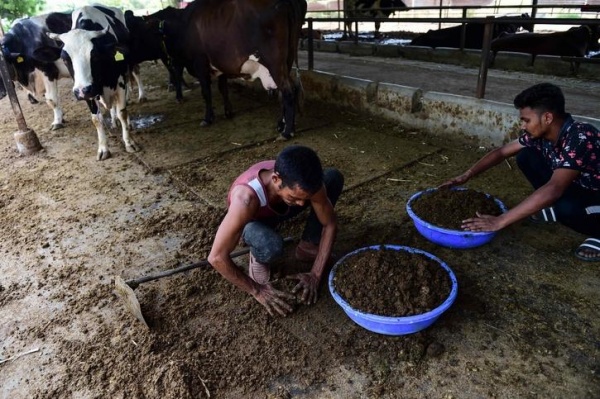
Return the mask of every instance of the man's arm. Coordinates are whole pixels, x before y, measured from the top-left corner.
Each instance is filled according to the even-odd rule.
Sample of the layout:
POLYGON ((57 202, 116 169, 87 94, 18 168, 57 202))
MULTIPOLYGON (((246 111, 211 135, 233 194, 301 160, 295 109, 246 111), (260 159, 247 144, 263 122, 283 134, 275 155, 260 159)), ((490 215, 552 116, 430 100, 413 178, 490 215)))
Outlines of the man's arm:
POLYGON ((464 173, 454 178, 447 181, 440 186, 440 188, 449 187, 466 183, 470 179, 480 174, 497 165, 506 159, 518 153, 524 146, 517 140, 515 140, 489 152, 485 155, 464 173))
POLYGON ((258 199, 250 193, 250 188, 243 186, 237 186, 231 194, 231 202, 226 215, 218 228, 208 259, 211 265, 226 279, 247 293, 254 295, 258 294, 258 285, 233 263, 230 254, 238 244, 244 227, 252 218, 259 206, 258 199))
POLYGON ((516 206, 500 216, 495 217, 487 215, 477 215, 481 217, 468 219, 463 222, 462 228, 472 231, 497 231, 513 223, 537 212, 546 207, 551 205, 558 200, 569 186, 578 176, 580 172, 576 170, 563 168, 559 168, 554 171, 550 179, 547 183, 536 190, 524 200, 516 206))
POLYGON ((301 289, 303 290, 302 297, 303 302, 308 303, 316 303, 317 297, 317 290, 325 269, 328 260, 330 256, 337 231, 337 220, 334 208, 327 196, 325 186, 310 199, 312 207, 319 221, 323 227, 318 252, 310 273, 294 276, 300 280, 298 284, 292 292, 296 292, 301 289))
POLYGON ((334 208, 326 194, 324 187, 311 200, 311 204, 319 221, 323 227, 318 253, 313 265, 311 272, 315 274, 320 281, 327 262, 330 256, 337 231, 337 219, 334 208))
POLYGON ((550 206, 558 200, 569 186, 578 176, 580 172, 576 170, 563 168, 559 168, 554 171, 549 181, 544 185, 539 188, 524 200, 506 213, 499 217, 502 221, 503 227, 513 223, 535 213, 548 206, 550 206))
POLYGON ((271 315, 279 314, 284 316, 294 309, 284 301, 294 299, 293 295, 273 289, 269 284, 263 285, 257 283, 236 266, 230 256, 231 251, 237 246, 245 225, 252 219, 259 207, 259 199, 253 195, 250 188, 243 186, 237 186, 231 194, 231 202, 227 214, 218 228, 212 248, 208 258, 209 263, 226 279, 244 291, 254 296, 256 300, 264 306, 271 315))

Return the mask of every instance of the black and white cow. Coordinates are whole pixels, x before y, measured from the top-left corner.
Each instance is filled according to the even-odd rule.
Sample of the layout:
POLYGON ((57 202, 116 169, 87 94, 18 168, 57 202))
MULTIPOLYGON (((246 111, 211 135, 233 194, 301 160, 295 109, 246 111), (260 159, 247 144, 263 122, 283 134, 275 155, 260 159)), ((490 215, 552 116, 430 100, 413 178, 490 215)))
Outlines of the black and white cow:
MULTIPOLYGON (((33 102, 33 92, 38 95, 43 93, 35 93, 33 77, 42 78, 46 102, 53 111, 54 115, 51 130, 63 128, 63 112, 60 106, 57 83, 60 78, 71 77, 65 63, 60 58, 60 46, 57 42, 45 35, 49 32, 61 34, 69 31, 71 24, 71 14, 57 13, 51 13, 23 19, 14 24, 1 41, 2 52, 8 67, 11 79, 17 82, 29 91, 29 99, 33 102), (54 56, 41 58, 37 55, 39 48, 55 48, 54 56)), ((0 78, 0 99, 6 96, 4 82, 0 78)))
MULTIPOLYGON (((343 6, 344 8, 344 14, 346 18, 387 18, 397 10, 403 9, 407 9, 407 7, 403 1, 399 0, 344 0, 343 6)), ((351 36, 352 29, 351 28, 352 22, 346 22, 344 25, 343 39, 347 37, 347 32, 351 36)), ((375 22, 375 36, 379 37, 380 22, 375 22)))
POLYGON ((126 107, 126 84, 130 66, 127 61, 129 33, 126 27, 123 12, 116 8, 96 5, 83 7, 72 12, 72 30, 62 34, 48 34, 51 38, 63 43, 61 55, 74 79, 73 93, 78 100, 85 100, 91 112, 92 120, 97 130, 99 140, 97 159, 104 160, 110 157, 106 132, 100 105, 110 110, 113 128, 116 127, 116 117, 120 121, 123 141, 128 152, 136 152, 140 149, 130 136, 131 125, 126 107))

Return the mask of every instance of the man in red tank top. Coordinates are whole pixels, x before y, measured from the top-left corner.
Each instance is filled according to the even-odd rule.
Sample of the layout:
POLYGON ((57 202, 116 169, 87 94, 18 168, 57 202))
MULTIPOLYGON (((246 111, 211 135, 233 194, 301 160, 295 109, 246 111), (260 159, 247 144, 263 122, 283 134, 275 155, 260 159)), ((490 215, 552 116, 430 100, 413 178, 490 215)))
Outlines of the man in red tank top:
POLYGON ((302 146, 291 146, 284 149, 275 160, 263 161, 252 166, 238 177, 231 186, 228 195, 228 212, 219 227, 208 259, 212 266, 227 280, 251 295, 266 308, 270 315, 278 314, 284 316, 293 310, 288 301, 295 299, 292 294, 276 290, 269 284, 270 274, 269 263, 283 254, 283 238, 276 230, 277 224, 296 216, 307 207, 311 208, 302 236, 295 253, 297 260, 314 262, 310 272, 290 276, 299 280, 292 293, 302 292, 302 301, 308 304, 316 304, 318 287, 325 271, 326 264, 330 256, 337 229, 337 224, 334 206, 343 188, 344 178, 337 169, 329 168, 323 170, 319 157, 312 149, 302 146), (241 238, 250 248, 249 276, 236 266, 229 255, 238 244, 241 238))

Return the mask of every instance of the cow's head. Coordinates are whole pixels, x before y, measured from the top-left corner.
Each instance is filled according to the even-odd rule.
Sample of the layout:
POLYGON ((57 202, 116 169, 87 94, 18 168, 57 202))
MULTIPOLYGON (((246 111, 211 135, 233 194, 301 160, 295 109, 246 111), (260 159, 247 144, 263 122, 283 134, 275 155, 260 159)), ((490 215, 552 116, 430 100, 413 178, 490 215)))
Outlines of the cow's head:
POLYGON ((520 26, 523 30, 527 30, 529 32, 533 32, 534 28, 534 23, 530 21, 532 19, 528 13, 524 13, 519 17, 523 19, 523 21, 520 25, 520 26))
POLYGON ((78 100, 91 100, 102 93, 102 88, 106 83, 103 78, 114 71, 122 70, 128 50, 125 46, 118 44, 116 38, 110 32, 107 26, 104 30, 94 31, 79 29, 74 29, 66 33, 60 34, 48 33, 48 36, 63 43, 61 56, 65 62, 74 80, 73 93, 78 100))
POLYGON ((533 32, 534 24, 530 22, 531 18, 528 13, 524 13, 517 17, 509 16, 504 16, 497 19, 498 22, 495 24, 494 29, 493 37, 496 38, 504 36, 508 34, 513 34, 517 32, 521 28, 530 32, 533 32), (524 22, 510 23, 502 22, 503 19, 520 19, 524 22))
POLYGON ((591 51, 600 51, 600 42, 599 44, 600 36, 600 25, 595 24, 597 25, 587 25, 589 26, 591 31, 590 40, 588 43, 588 52, 591 51))
MULTIPOLYGON (((14 49, 10 40, 3 40, 1 48, 2 48, 2 53, 8 69, 11 80, 19 82, 26 87, 29 83, 29 74, 34 71, 34 66, 29 58, 22 52, 18 49, 14 49)), ((6 96, 6 89, 2 81, 2 86, 0 89, 0 99, 6 96)), ((11 39, 8 34, 4 39, 11 39)))

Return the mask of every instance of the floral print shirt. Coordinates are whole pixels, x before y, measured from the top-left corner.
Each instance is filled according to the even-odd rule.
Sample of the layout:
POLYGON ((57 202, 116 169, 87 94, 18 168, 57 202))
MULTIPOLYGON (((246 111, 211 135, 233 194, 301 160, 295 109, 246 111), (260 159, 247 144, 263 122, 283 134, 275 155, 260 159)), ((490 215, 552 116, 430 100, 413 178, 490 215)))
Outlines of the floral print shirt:
POLYGON ((595 191, 600 191, 600 131, 590 124, 574 121, 571 115, 567 113, 567 117, 560 131, 557 143, 554 145, 551 141, 543 139, 534 139, 525 131, 519 138, 519 143, 524 146, 536 148, 541 151, 551 169, 565 168, 577 170, 581 172, 574 182, 584 188, 595 191))

